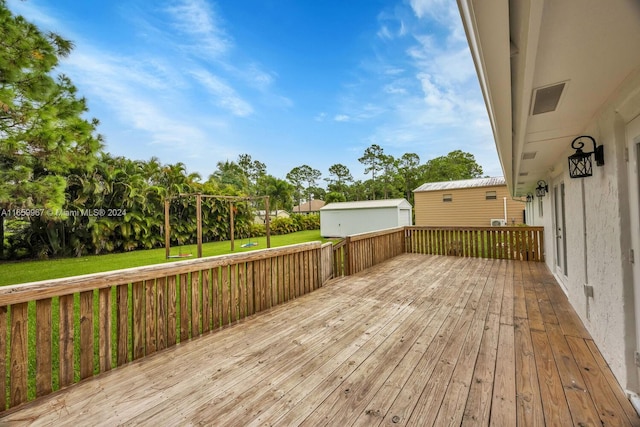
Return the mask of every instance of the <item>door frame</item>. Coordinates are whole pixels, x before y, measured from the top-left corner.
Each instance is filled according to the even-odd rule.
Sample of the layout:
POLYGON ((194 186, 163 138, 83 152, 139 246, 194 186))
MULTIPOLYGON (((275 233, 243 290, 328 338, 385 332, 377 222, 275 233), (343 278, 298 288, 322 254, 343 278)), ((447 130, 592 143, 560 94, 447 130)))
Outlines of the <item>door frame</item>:
POLYGON ((552 215, 554 259, 554 274, 566 293, 567 289, 568 267, 567 263, 566 224, 565 184, 563 179, 560 177, 552 182, 551 200, 552 206, 552 215))

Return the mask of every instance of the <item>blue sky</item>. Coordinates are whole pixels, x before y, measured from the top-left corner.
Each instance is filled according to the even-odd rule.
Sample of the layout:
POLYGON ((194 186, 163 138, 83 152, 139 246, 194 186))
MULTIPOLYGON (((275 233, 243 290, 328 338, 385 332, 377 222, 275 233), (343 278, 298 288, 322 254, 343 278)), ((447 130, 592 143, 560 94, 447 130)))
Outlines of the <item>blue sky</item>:
POLYGON ((380 144, 385 153, 398 157, 407 152, 418 153, 422 162, 458 149, 472 153, 487 175, 502 176, 485 108, 455 2, 451 0, 143 0, 116 1, 79 0, 7 0, 8 7, 44 29, 56 32, 75 43, 75 48, 57 70, 68 75, 88 102, 91 116, 100 119, 99 131, 105 138, 107 152, 145 161, 154 155, 164 163, 184 162, 189 172, 199 172, 205 180, 219 161, 234 160, 244 152, 267 165, 267 173, 283 178, 293 167, 308 164, 328 176, 328 168, 337 162, 347 165, 356 179, 364 179, 364 166, 357 160, 371 144, 380 144))

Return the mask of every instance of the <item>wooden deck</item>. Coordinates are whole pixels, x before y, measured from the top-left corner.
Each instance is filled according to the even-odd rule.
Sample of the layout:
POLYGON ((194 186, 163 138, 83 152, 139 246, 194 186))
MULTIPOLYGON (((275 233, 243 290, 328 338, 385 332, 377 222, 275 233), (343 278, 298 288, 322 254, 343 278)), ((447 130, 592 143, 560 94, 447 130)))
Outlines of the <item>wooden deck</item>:
POLYGON ((392 425, 496 425, 500 426, 533 425, 563 426, 602 425, 640 426, 640 421, 588 334, 543 263, 405 254, 352 276, 336 280, 321 289, 215 333, 209 334, 114 370, 2 414, 0 425, 249 425, 392 425))

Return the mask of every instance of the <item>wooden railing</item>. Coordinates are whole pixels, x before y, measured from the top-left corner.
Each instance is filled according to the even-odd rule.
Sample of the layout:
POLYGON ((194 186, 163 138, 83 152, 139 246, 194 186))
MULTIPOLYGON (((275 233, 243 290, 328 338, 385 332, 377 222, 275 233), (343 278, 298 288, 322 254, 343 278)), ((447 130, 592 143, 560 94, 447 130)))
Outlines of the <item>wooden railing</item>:
POLYGON ((347 239, 342 239, 333 246, 333 269, 334 277, 346 276, 348 275, 347 270, 347 239))
POLYGON ((372 232, 364 233, 348 236, 333 246, 333 269, 334 277, 345 276, 351 275, 377 264, 401 254, 405 251, 405 235, 404 226, 372 232))
POLYGON ((399 227, 390 229, 354 235, 346 237, 347 257, 347 275, 354 274, 401 254, 405 251, 405 233, 403 227, 399 227))
POLYGON ((540 261, 544 260, 543 227, 399 227, 380 231, 349 236, 337 244, 315 242, 238 254, 199 259, 19 285, 0 287, 0 412, 84 379, 147 356, 181 342, 235 323, 254 314, 317 289, 333 277, 354 274, 405 252, 412 253, 540 261))
POLYGON ((26 284, 0 287, 0 412, 112 368, 149 355, 180 342, 237 322, 248 316, 315 290, 332 276, 332 250, 330 244, 311 243, 224 256, 206 258, 26 284))
POLYGON ((332 247, 332 243, 326 243, 321 246, 321 264, 320 262, 321 270, 321 278, 320 282, 322 285, 334 277, 333 251, 332 247))
POLYGON ((544 261, 543 227, 518 226, 514 227, 439 227, 410 226, 348 236, 333 246, 333 277, 350 275, 404 252, 437 255, 519 260, 544 261))
POLYGON ((469 257, 520 260, 544 261, 544 250, 543 227, 518 226, 500 227, 434 227, 415 226, 406 228, 406 252, 413 253, 469 257))

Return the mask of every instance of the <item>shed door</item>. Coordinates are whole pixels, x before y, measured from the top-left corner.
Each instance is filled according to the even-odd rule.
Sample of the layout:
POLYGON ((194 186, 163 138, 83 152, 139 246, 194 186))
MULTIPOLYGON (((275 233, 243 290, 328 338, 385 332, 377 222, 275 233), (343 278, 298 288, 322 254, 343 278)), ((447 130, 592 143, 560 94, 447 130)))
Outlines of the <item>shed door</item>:
POLYGON ((410 210, 408 209, 401 209, 400 212, 400 226, 408 226, 412 225, 411 218, 410 210))

